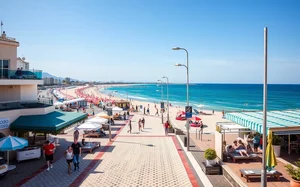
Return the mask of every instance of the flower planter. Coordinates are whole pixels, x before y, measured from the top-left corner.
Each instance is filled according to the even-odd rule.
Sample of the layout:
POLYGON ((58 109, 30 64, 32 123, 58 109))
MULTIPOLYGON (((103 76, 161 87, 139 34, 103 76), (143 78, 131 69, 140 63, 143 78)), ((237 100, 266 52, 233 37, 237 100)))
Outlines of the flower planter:
POLYGON ((291 179, 290 182, 291 187, 300 187, 300 181, 297 181, 293 179, 291 179))
POLYGON ((280 156, 281 146, 279 145, 273 145, 275 156, 278 157, 280 156))
POLYGON ((216 161, 214 160, 206 160, 206 166, 212 166, 216 165, 216 161))

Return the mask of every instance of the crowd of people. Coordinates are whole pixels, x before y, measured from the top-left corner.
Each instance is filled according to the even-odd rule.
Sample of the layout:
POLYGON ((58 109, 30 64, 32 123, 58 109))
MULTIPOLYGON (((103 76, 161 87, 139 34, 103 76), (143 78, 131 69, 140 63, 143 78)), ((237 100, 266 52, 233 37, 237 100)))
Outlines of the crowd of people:
MULTIPOLYGON (((139 133, 145 129, 145 118, 140 119, 138 121, 138 125, 139 133)), ((128 122, 129 130, 128 129, 127 133, 132 133, 132 122, 130 119, 128 122)))

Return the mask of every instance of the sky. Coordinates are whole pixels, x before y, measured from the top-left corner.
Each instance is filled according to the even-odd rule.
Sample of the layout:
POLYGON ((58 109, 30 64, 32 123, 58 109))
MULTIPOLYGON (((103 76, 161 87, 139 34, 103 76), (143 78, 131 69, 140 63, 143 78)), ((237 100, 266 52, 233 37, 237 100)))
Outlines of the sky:
POLYGON ((283 84, 300 84, 300 1, 294 0, 218 0, 87 0, 83 1, 75 0, 30 0, 26 1, 18 0, 0 0, 0 18, 7 36, 16 38, 20 43, 18 50, 18 56, 24 56, 30 63, 30 68, 40 69, 53 75, 91 81, 141 81, 154 82, 164 76, 169 77, 170 82, 181 83, 186 82, 186 68, 173 66, 177 63, 186 64, 186 51, 173 51, 172 47, 181 47, 187 49, 189 53, 189 67, 190 81, 194 83, 263 83, 264 71, 264 27, 268 27, 268 82, 283 84))

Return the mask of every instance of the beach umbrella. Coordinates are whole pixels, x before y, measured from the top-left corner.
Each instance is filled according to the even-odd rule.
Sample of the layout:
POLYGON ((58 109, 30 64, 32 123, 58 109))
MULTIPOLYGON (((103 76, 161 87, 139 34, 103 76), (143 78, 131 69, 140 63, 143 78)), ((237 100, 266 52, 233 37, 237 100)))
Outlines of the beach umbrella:
POLYGON ((94 123, 87 122, 81 125, 76 127, 75 129, 78 130, 84 130, 91 131, 100 129, 102 126, 102 125, 94 123))
POLYGON ((112 111, 116 112, 120 112, 124 110, 123 109, 119 107, 114 107, 113 106, 112 111))
POLYGON ((96 115, 97 117, 106 118, 107 119, 111 117, 109 116, 104 112, 101 112, 96 115))
POLYGON ((272 143, 272 131, 269 131, 268 136, 268 144, 266 150, 266 167, 268 171, 271 171, 277 164, 276 158, 275 156, 274 149, 272 143))
POLYGON ((56 102, 52 105, 56 106, 59 106, 64 104, 64 103, 57 101, 59 102, 56 102))
POLYGON ((13 165, 9 165, 9 151, 11 151, 24 148, 24 147, 28 146, 28 140, 22 138, 11 136, 9 134, 9 136, 1 138, 0 141, 0 151, 7 151, 7 160, 8 170, 11 170, 16 168, 17 167, 13 165))
POLYGON ((87 122, 97 123, 100 124, 104 124, 108 122, 108 119, 103 118, 99 117, 95 117, 93 118, 88 120, 87 122))

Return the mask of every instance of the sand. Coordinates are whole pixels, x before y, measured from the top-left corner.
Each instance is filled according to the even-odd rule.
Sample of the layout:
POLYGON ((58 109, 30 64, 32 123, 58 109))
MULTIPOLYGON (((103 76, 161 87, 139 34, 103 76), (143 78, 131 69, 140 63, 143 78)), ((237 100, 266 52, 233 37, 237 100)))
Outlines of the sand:
MULTIPOLYGON (((204 112, 211 115, 196 115, 202 119, 204 126, 204 133, 209 134, 214 133, 215 131, 216 123, 219 122, 225 122, 229 120, 227 120, 222 118, 222 112, 215 111, 213 115, 212 115, 212 111, 208 110, 204 110, 203 112, 204 112)), ((186 129, 185 125, 186 121, 179 121, 175 119, 176 117, 177 112, 182 111, 184 111, 184 108, 179 106, 174 106, 170 107, 170 120, 173 126, 174 126, 185 131, 186 131, 186 129)), ((161 116, 155 116, 156 111, 155 106, 156 105, 159 109, 161 104, 157 103, 149 102, 135 100, 131 100, 131 104, 135 107, 136 105, 139 106, 141 105, 146 107, 147 108, 149 104, 150 114, 150 115, 159 118, 161 118, 161 116)), ((96 96, 96 97, 109 98, 110 98, 109 96, 102 93, 99 93, 98 90, 102 88, 108 87, 107 85, 97 85, 99 86, 90 87, 84 90, 84 93, 96 96)), ((67 93, 72 96, 77 97, 75 93, 76 89, 81 88, 79 87, 75 88, 70 88, 67 93)), ((197 128, 191 127, 190 132, 194 134, 197 128)), ((123 99, 121 98, 115 97, 111 97, 111 98, 116 100, 123 99)), ((109 85, 109 87, 115 86, 127 86, 125 85, 109 85)), ((143 114, 143 109, 138 108, 140 109, 139 114, 143 114)), ((167 116, 167 112, 165 112, 164 116, 165 120, 167 116)), ((197 110, 200 111, 199 107, 197 110)), ((126 100, 126 98, 123 98, 124 99, 126 100)))

